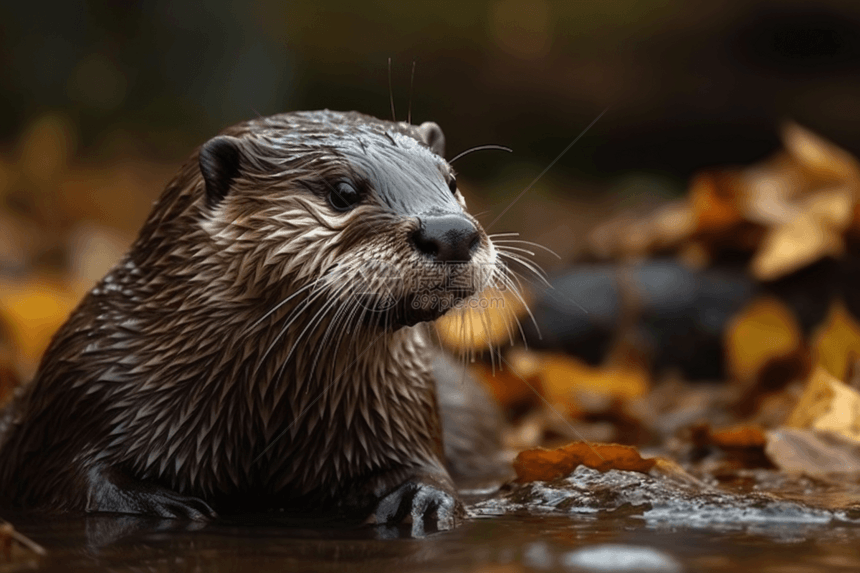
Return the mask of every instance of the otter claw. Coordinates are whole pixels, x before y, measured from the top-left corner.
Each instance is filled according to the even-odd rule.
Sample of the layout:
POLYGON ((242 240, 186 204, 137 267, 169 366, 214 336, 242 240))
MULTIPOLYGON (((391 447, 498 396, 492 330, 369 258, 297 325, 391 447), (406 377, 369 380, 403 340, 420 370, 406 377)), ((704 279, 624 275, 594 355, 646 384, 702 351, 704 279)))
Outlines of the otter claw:
POLYGON ((391 525, 410 524, 412 537, 422 537, 430 532, 450 530, 458 524, 464 514, 461 503, 451 494, 434 486, 418 482, 406 482, 381 500, 369 520, 374 523, 391 525))

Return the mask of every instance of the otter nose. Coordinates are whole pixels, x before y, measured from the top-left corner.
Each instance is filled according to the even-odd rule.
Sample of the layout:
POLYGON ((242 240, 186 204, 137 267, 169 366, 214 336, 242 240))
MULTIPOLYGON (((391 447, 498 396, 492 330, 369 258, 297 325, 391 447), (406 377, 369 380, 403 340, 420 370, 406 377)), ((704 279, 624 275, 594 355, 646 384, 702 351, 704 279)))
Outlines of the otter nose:
POLYGON ((462 215, 454 214, 423 216, 419 220, 420 225, 413 235, 413 242, 420 252, 431 257, 437 262, 468 262, 480 242, 480 236, 476 227, 471 221, 462 215))

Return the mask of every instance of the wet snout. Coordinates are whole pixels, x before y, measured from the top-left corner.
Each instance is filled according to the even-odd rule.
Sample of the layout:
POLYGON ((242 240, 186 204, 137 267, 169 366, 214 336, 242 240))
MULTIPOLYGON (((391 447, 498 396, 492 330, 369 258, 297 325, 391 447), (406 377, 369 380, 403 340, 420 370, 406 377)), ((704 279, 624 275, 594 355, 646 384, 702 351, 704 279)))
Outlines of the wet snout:
POLYGON ((481 241, 478 229, 468 218, 460 214, 442 214, 440 215, 426 215, 419 217, 419 226, 412 236, 412 242, 417 250, 437 263, 469 262, 481 241))

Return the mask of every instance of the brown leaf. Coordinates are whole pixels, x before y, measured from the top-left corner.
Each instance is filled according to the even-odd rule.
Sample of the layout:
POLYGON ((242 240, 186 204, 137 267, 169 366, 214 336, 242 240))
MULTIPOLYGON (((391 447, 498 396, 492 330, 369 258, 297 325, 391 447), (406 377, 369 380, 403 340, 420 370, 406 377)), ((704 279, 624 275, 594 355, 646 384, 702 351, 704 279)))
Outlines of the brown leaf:
POLYGON ((710 434, 710 439, 713 445, 723 448, 763 448, 766 442, 766 437, 764 431, 760 426, 754 425, 746 426, 742 425, 715 431, 710 434))
POLYGON ((589 444, 585 442, 576 442, 554 450, 548 450, 541 448, 520 452, 513 463, 518 482, 549 481, 568 475, 580 465, 592 468, 603 472, 613 469, 646 473, 654 467, 656 459, 642 458, 636 448, 617 444, 589 444))
POLYGON ((727 173, 698 175, 693 181, 689 193, 689 198, 691 209, 695 216, 698 232, 715 232, 727 230, 741 221, 741 214, 732 199, 732 187, 737 184, 731 174, 727 173))
POLYGON ((539 391, 540 383, 528 351, 517 350, 511 352, 507 359, 510 363, 514 371, 509 368, 502 369, 483 363, 477 363, 472 366, 472 370, 490 391, 498 404, 505 408, 510 408, 518 405, 531 404, 540 399, 523 379, 539 391))

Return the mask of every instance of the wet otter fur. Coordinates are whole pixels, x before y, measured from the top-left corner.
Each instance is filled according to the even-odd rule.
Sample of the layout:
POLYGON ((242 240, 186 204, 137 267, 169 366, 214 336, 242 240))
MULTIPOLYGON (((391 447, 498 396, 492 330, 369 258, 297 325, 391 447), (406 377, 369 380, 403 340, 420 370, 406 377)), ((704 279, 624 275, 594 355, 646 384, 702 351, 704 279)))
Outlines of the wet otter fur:
POLYGON ((202 520, 220 513, 260 510, 335 511, 380 523, 421 522, 431 529, 451 528, 463 514, 445 462, 434 371, 441 360, 421 322, 435 319, 448 309, 420 298, 427 288, 459 301, 502 279, 494 244, 468 213, 444 154, 444 135, 433 122, 416 126, 328 110, 288 113, 238 124, 201 146, 162 193, 128 254, 93 288, 54 337, 35 376, 0 417, 0 506, 57 511, 115 512, 202 520))

